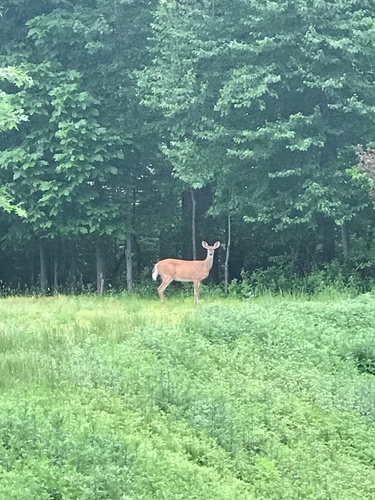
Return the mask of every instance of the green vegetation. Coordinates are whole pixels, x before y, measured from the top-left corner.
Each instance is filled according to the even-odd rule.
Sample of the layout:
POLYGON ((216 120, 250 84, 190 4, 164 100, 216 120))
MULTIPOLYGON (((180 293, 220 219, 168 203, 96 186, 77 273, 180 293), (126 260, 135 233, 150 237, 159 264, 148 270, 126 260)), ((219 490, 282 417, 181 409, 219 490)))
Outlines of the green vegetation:
POLYGON ((311 289, 318 272, 335 271, 345 283, 369 292, 375 281, 375 151, 375 23, 372 0, 323 1, 319 0, 168 0, 0 0, 0 293, 80 293, 96 287, 98 294, 144 286, 157 259, 206 257, 200 242, 222 242, 211 277, 215 283, 256 274, 257 288, 261 279, 274 281, 272 274, 279 274, 283 290, 299 280, 303 289, 311 289))
POLYGON ((326 299, 261 297, 249 301, 210 299, 206 296, 200 306, 193 308, 192 299, 170 299, 164 310, 158 301, 125 296, 99 297, 8 298, 0 300, 0 498, 15 499, 234 499, 371 499, 375 497, 375 340, 375 296, 369 294, 351 298, 343 296, 326 299))

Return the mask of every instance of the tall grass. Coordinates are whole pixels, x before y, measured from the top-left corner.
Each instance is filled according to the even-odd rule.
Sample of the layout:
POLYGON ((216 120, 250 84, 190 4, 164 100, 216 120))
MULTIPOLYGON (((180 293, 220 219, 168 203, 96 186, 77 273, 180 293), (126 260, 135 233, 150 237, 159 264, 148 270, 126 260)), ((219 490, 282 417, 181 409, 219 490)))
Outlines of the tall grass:
POLYGON ((249 301, 206 298, 200 306, 194 308, 192 299, 170 299, 164 309, 158 301, 125 296, 98 297, 10 298, 0 300, 0 498, 19 499, 226 499, 230 498, 249 499, 371 499, 375 497, 375 384, 372 369, 375 364, 375 296, 367 295, 351 298, 339 296, 316 300, 302 298, 265 296, 249 301))

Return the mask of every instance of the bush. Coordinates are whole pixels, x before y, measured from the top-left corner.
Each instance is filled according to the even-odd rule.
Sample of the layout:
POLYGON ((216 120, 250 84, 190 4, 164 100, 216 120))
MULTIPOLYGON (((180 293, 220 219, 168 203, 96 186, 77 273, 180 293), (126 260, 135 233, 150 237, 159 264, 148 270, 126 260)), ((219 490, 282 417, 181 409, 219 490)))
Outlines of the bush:
POLYGON ((232 296, 237 297, 246 298, 260 296, 264 294, 299 295, 310 295, 324 293, 347 292, 351 294, 358 294, 373 289, 375 282, 373 278, 364 279, 359 269, 351 269, 342 265, 339 261, 335 260, 320 269, 316 267, 308 274, 299 274, 291 264, 279 265, 274 265, 266 269, 258 269, 251 273, 244 271, 241 272, 241 280, 234 279, 229 286, 229 292, 232 296))

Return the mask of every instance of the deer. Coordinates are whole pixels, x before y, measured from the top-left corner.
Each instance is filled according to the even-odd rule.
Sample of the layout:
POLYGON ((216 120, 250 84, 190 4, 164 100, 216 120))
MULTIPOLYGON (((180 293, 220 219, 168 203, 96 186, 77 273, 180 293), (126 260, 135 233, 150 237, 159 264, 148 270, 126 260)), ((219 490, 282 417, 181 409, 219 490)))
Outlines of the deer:
POLYGON ((218 241, 212 246, 208 245, 206 241, 202 241, 202 245, 207 251, 207 256, 205 260, 190 260, 174 259, 170 258, 161 260, 153 267, 152 277, 155 281, 158 275, 161 275, 162 283, 157 289, 161 301, 163 305, 166 303, 164 293, 165 290, 172 281, 179 281, 188 282, 192 281, 194 284, 194 303, 198 305, 200 296, 199 289, 201 281, 208 276, 213 264, 214 251, 220 246, 220 242, 218 241))

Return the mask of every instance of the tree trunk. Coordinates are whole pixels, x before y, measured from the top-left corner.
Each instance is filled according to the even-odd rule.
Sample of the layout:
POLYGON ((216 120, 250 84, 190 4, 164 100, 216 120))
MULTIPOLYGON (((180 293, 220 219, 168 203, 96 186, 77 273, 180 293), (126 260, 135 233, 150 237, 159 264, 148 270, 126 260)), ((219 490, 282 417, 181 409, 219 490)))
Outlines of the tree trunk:
POLYGON ((136 262, 135 263, 135 267, 136 271, 135 280, 137 281, 139 280, 141 276, 142 266, 142 250, 141 246, 138 241, 134 234, 133 240, 133 244, 135 257, 136 262))
POLYGON ((191 189, 191 201, 192 205, 191 216, 191 220, 192 240, 192 252, 193 260, 197 260, 197 256, 196 237, 196 202, 194 193, 194 189, 191 189))
POLYGON ((96 241, 96 260, 97 282, 97 294, 101 296, 105 294, 105 257, 104 246, 102 238, 98 237, 96 241))
POLYGON ((125 250, 126 258, 126 273, 127 287, 127 291, 132 294, 133 288, 133 274, 132 270, 133 266, 132 251, 132 234, 128 232, 126 239, 126 252, 125 250))
POLYGON ((31 268, 30 285, 32 290, 34 290, 35 286, 35 276, 36 272, 35 267, 36 256, 35 251, 35 245, 32 246, 31 261, 31 268))
POLYGON ((182 255, 182 259, 189 260, 192 258, 192 254, 191 243, 192 240, 191 235, 191 195, 188 191, 184 191, 181 195, 181 211, 182 209, 181 217, 181 229, 182 255))
POLYGON ((76 251, 76 247, 75 242, 73 242, 72 247, 71 267, 70 274, 70 281, 71 291, 74 295, 76 293, 77 285, 77 266, 76 251))
POLYGON ((48 290, 48 280, 47 263, 45 251, 45 240, 41 239, 39 239, 39 245, 40 267, 40 290, 42 295, 46 295, 48 290))
MULTIPOLYGON (((207 212, 213 204, 212 195, 212 190, 211 186, 207 186, 198 190, 194 190, 194 196, 196 203, 196 213, 195 217, 196 223, 196 237, 198 242, 201 240, 211 240, 216 241, 217 237, 217 231, 215 225, 214 220, 211 216, 207 217, 207 212)), ((205 251, 203 251, 200 256, 200 244, 197 244, 197 258, 204 258, 205 251)))
POLYGON ((58 270, 59 266, 61 242, 60 239, 56 239, 55 242, 54 249, 53 270, 53 290, 54 294, 58 294, 58 270))
POLYGON ((335 225, 334 221, 325 216, 321 214, 319 220, 319 224, 320 232, 322 239, 322 256, 323 264, 330 262, 335 256, 335 225))
POLYGON ((344 259, 347 260, 349 259, 350 245, 350 239, 349 226, 347 221, 344 221, 342 225, 341 226, 341 232, 343 249, 344 259))
POLYGON ((123 262, 124 262, 126 255, 126 247, 125 249, 121 248, 121 253, 110 275, 111 282, 114 287, 116 287, 117 283, 117 278, 123 262))
POLYGON ((181 245, 182 251, 181 255, 182 259, 189 260, 202 259, 205 257, 205 253, 200 244, 198 246, 196 241, 207 240, 215 240, 217 233, 212 217, 207 217, 207 212, 212 204, 212 190, 210 186, 200 189, 192 189, 182 192, 181 197, 182 202, 181 211, 181 245))
POLYGON ((231 219, 230 215, 228 215, 227 222, 227 239, 226 252, 224 269, 225 275, 225 294, 229 293, 228 292, 229 272, 229 259, 230 255, 231 235, 231 219))
POLYGON ((53 282, 54 293, 57 294, 58 292, 58 259, 56 256, 54 260, 53 277, 54 277, 53 282))

